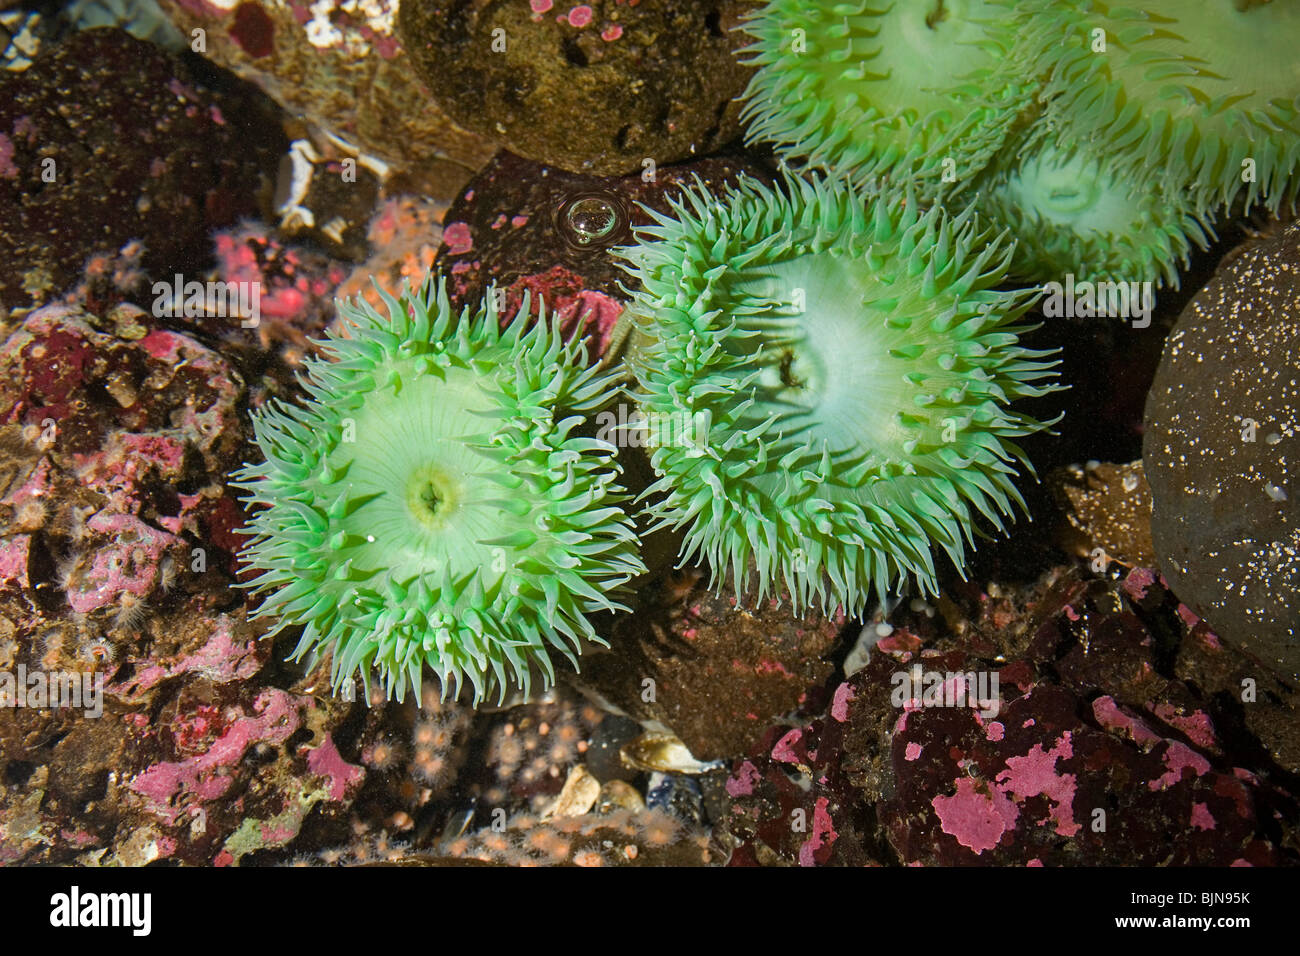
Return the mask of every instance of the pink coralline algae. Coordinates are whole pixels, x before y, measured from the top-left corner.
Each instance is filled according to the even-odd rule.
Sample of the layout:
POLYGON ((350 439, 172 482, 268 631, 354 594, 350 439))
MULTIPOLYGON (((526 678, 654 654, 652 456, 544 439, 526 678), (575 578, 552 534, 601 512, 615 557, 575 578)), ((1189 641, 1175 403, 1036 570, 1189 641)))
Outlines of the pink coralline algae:
POLYGON ((1161 720, 1185 734, 1191 742, 1199 747, 1207 749, 1217 749, 1217 740, 1212 720, 1203 710, 1197 710, 1188 715, 1181 715, 1171 704, 1163 703, 1153 707, 1154 714, 1161 720))
POLYGON ((944 831, 978 855, 997 846, 1004 834, 1014 829, 1019 812, 1014 802, 999 788, 979 787, 971 778, 960 778, 956 785, 956 792, 950 796, 936 796, 932 803, 944 831))
POLYGON ((299 246, 283 242, 261 225, 246 223, 236 228, 216 233, 215 248, 219 274, 223 281, 234 283, 258 283, 261 320, 287 323, 296 328, 301 336, 318 333, 333 310, 333 292, 347 276, 343 267, 320 254, 299 246))
POLYGON ((1093 713, 1096 720, 1105 728, 1121 732, 1145 750, 1163 739, 1139 718, 1125 712, 1115 701, 1113 697, 1103 696, 1093 702, 1093 713))
POLYGON ((746 760, 726 782, 725 787, 729 795, 734 797, 752 794, 754 785, 762 777, 752 762, 746 760))
POLYGON ((96 552, 88 567, 66 591, 68 603, 75 612, 84 614, 115 602, 125 592, 141 600, 148 596, 158 581, 160 560, 179 540, 174 536, 150 527, 132 515, 99 513, 91 517, 86 524, 88 530, 112 536, 113 544, 96 552))
POLYGON ((828 810, 829 800, 825 797, 818 797, 813 810, 811 833, 799 851, 799 864, 806 867, 813 866, 820 862, 825 862, 838 835, 833 826, 831 816, 828 810))
POLYGON ((591 21, 594 13, 589 5, 579 5, 572 8, 567 17, 567 21, 571 27, 582 28, 588 25, 591 21))
POLYGON ((830 709, 830 714, 832 718, 840 722, 846 721, 848 717, 848 706, 854 695, 853 688, 847 682, 839 685, 834 693, 830 709))
POLYGON ((1164 789, 1181 781, 1184 777, 1184 770, 1190 770, 1196 778, 1208 773, 1211 765, 1207 759, 1180 742, 1171 740, 1162 758, 1168 771, 1157 779, 1149 781, 1148 785, 1151 790, 1164 789))
POLYGON ((1140 600, 1146 597, 1148 591, 1157 580, 1158 574, 1152 569, 1138 567, 1132 570, 1126 577, 1123 583, 1124 590, 1135 600, 1140 600))
POLYGON ((803 731, 797 728, 790 731, 779 740, 773 748, 771 755, 773 759, 781 762, 794 764, 803 762, 805 755, 795 749, 795 745, 799 743, 803 731))
POLYGON ((1198 802, 1192 804, 1192 811, 1190 819, 1191 825, 1200 830, 1213 830, 1216 826, 1215 821, 1206 804, 1198 802))
POLYGON ((336 802, 343 800, 349 790, 364 778, 365 772, 363 768, 346 762, 339 752, 332 738, 328 736, 320 746, 309 751, 307 755, 307 763, 312 773, 325 778, 328 782, 329 799, 336 802))
POLYGON ((997 781, 1019 800, 1040 795, 1048 797, 1052 802, 1051 817, 1059 834, 1066 837, 1075 835, 1080 828, 1073 818, 1073 801, 1076 790, 1076 775, 1058 773, 1056 769, 1057 760, 1073 756, 1070 734, 1067 730, 1049 751, 1044 752, 1041 744, 1036 744, 1027 755, 1007 757, 1007 769, 998 774, 997 781))
MULTIPOLYGON (((348 804, 364 779, 340 748, 337 727, 352 707, 265 686, 263 671, 273 652, 263 624, 250 624, 236 580, 233 552, 243 541, 233 533, 245 520, 223 480, 247 452, 243 380, 237 368, 193 337, 166 327, 138 308, 123 304, 99 311, 58 304, 31 313, 0 343, 0 426, 10 470, 0 497, 0 623, 0 653, 7 665, 94 672, 103 677, 104 714, 0 710, 0 765, 28 762, 41 769, 26 783, 0 792, 0 862, 67 863, 89 859, 108 865, 141 865, 167 858, 186 864, 236 863, 294 839, 316 803, 348 804), (30 821, 20 832, 7 827, 17 813, 30 821)), ((272 365, 266 379, 288 374, 272 365)))
POLYGON ((447 247, 449 254, 454 255, 462 255, 473 249, 473 236, 469 226, 463 222, 452 222, 445 227, 443 233, 443 240, 447 247))
POLYGON ((524 290, 535 300, 540 296, 565 331, 578 327, 596 339, 596 354, 602 354, 610 342, 610 337, 624 307, 622 302, 602 292, 581 288, 581 281, 572 271, 558 265, 547 272, 523 278, 512 284, 507 291, 507 314, 513 316, 520 306, 524 290))
POLYGON ((159 763, 144 770, 131 781, 130 789, 146 799, 149 810, 168 824, 175 824, 188 809, 221 798, 233 781, 228 769, 242 759, 246 751, 256 743, 283 743, 300 725, 300 715, 292 697, 283 691, 268 688, 258 696, 253 707, 254 713, 234 720, 206 752, 184 761, 159 763))
POLYGON ((28 587, 30 583, 28 577, 28 567, 31 543, 31 536, 27 534, 18 534, 0 542, 0 584, 13 584, 19 587, 28 587))
POLYGON ((152 316, 123 303, 100 318, 73 306, 50 306, 31 313, 0 347, 0 369, 15 386, 8 390, 3 421, 30 431, 39 460, 2 502, 20 510, 37 501, 48 525, 68 537, 58 580, 74 613, 89 614, 118 602, 123 621, 164 582, 163 564, 189 563, 191 547, 182 542, 182 533, 200 535, 205 548, 215 543, 211 521, 225 496, 219 485, 199 480, 197 495, 176 496, 175 487, 194 481, 205 470, 222 475, 235 461, 243 428, 238 405, 243 388, 238 373, 218 354, 187 335, 155 327, 152 316))
POLYGON ((913 628, 913 639, 873 651, 870 661, 846 681, 821 690, 821 717, 768 729, 762 744, 737 765, 725 788, 733 803, 726 824, 737 845, 731 865, 806 864, 810 859, 808 834, 791 835, 792 813, 813 820, 820 805, 834 822, 836 840, 810 854, 817 865, 851 865, 874 862, 908 865, 1268 865, 1293 859, 1288 837, 1275 821, 1295 819, 1300 807, 1289 787, 1233 763, 1253 760, 1255 743, 1219 734, 1215 725, 1241 719, 1217 706, 1240 681, 1232 671, 1218 675, 1230 650, 1205 646, 1195 630, 1183 632, 1178 666, 1191 668, 1197 680, 1167 676, 1154 633, 1178 632, 1177 602, 1158 579, 1133 589, 1120 580, 1085 580, 1065 569, 1013 601, 973 585, 954 599, 968 602, 975 625, 957 641, 947 636, 941 623, 899 610, 896 631, 913 628), (997 719, 930 694, 899 701, 896 682, 918 662, 928 671, 978 682, 983 671, 998 672, 997 719), (1007 639, 1015 633, 1031 635, 1027 646, 1007 639))
POLYGON ((152 689, 164 680, 187 674, 201 676, 217 684, 248 679, 260 669, 266 656, 266 648, 260 648, 256 638, 250 637, 242 641, 235 637, 230 616, 223 614, 216 618, 214 632, 200 647, 190 653, 171 658, 147 658, 136 661, 132 677, 123 684, 110 687, 112 691, 127 697, 137 697, 152 689))

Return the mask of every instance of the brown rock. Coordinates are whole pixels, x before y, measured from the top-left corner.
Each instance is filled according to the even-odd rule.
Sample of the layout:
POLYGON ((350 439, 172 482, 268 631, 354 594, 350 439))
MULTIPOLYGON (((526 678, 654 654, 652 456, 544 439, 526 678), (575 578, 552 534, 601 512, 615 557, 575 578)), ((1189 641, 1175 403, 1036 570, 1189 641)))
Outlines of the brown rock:
POLYGON ((410 190, 441 198, 453 196, 473 170, 489 158, 494 148, 480 137, 456 125, 430 100, 395 34, 397 0, 379 0, 354 16, 340 9, 303 21, 306 6, 275 0, 247 0, 227 9, 201 0, 160 0, 160 7, 186 35, 200 28, 205 36, 204 55, 264 90, 270 97, 311 124, 343 138, 365 154, 385 162, 410 190))
POLYGON ((842 613, 830 618, 811 611, 803 618, 795 617, 789 606, 770 601, 752 609, 739 607, 732 591, 715 594, 693 575, 662 586, 655 598, 635 614, 620 616, 609 639, 612 651, 583 656, 580 682, 645 724, 669 728, 699 761, 729 758, 752 749, 772 721, 800 707, 809 691, 825 683, 834 668, 828 658, 845 621, 842 613))
POLYGON ((1126 464, 1094 463, 1057 469, 1048 476, 1047 483, 1064 516, 1057 532, 1062 548, 1077 557, 1093 561, 1100 557, 1108 564, 1113 560, 1129 567, 1152 567, 1155 561, 1150 529, 1151 511, 1150 489, 1139 461, 1126 464))
POLYGON ((1295 684, 1300 678, 1300 393, 1300 224, 1291 224, 1281 234, 1252 242, 1227 258, 1209 282, 1186 307, 1170 335, 1147 401, 1143 459, 1153 498, 1152 534, 1161 569, 1175 593, 1220 635, 1254 653, 1295 684))
POLYGON ((738 98, 751 72, 734 58, 733 51, 742 41, 730 31, 753 4, 748 0, 647 0, 635 5, 609 0, 577 5, 528 4, 506 0, 410 0, 401 6, 399 25, 403 42, 440 108, 463 126, 493 139, 516 154, 578 172, 612 176, 641 170, 648 159, 658 166, 711 152, 736 137, 740 131, 738 98))

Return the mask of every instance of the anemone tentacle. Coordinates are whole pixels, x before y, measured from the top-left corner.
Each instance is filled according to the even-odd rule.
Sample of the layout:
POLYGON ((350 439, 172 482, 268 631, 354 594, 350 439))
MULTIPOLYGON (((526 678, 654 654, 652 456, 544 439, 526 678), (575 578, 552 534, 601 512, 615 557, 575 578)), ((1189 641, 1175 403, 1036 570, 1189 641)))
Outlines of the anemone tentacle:
POLYGON ((1294 202, 1300 189, 1300 62, 1295 46, 1300 33, 1300 5, 1286 2, 1244 3, 1239 0, 1150 0, 1135 6, 1098 0, 1035 0, 1033 17, 1050 24, 1058 40, 1040 53, 1040 68, 1046 76, 1042 97, 1047 104, 1045 122, 1063 147, 1086 144, 1109 163, 1117 180, 1152 169, 1163 174, 1167 190, 1188 189, 1201 212, 1242 199, 1248 207, 1259 201, 1276 213, 1283 202, 1294 202))
POLYGON ((743 118, 749 123, 748 138, 773 142, 787 159, 806 157, 809 164, 862 186, 885 180, 913 187, 923 196, 935 196, 972 177, 998 149, 1017 118, 1030 106, 1040 80, 1029 66, 1035 59, 1021 47, 1039 45, 1032 25, 1010 0, 901 0, 891 3, 772 0, 747 18, 741 27, 755 39, 739 53, 758 68, 746 91, 743 118))
POLYGON ((1085 147, 1063 150, 1039 135, 1019 137, 977 180, 972 196, 979 211, 1017 237, 1010 273, 1020 278, 1035 281, 1059 281, 1068 272, 1080 280, 1142 282, 1179 287, 1178 267, 1187 265, 1192 245, 1204 250, 1216 237, 1211 221, 1186 189, 1168 189, 1157 175, 1142 170, 1118 177, 1111 165, 1085 147))
POLYGON ((925 594, 936 591, 936 551, 962 569, 979 514, 998 530, 1022 499, 1012 480, 1019 470, 1033 471, 1015 440, 1047 426, 1008 407, 1018 399, 1043 396, 1059 388, 1050 354, 1017 345, 1032 292, 998 290, 1011 252, 967 211, 954 218, 894 191, 865 199, 831 180, 788 179, 775 191, 748 179, 716 201, 699 182, 637 233, 639 244, 617 250, 639 287, 632 304, 644 342, 630 359, 656 481, 644 495, 655 526, 685 529, 681 562, 707 561, 717 582, 729 574, 739 592, 758 599, 787 590, 797 609, 815 604, 860 613, 873 592, 880 597, 912 580, 925 594))
POLYGON ((308 359, 302 383, 308 398, 300 407, 275 400, 254 415, 255 438, 266 459, 241 470, 236 483, 255 507, 243 560, 260 573, 248 586, 266 596, 255 616, 304 627, 295 658, 314 648, 333 651, 331 676, 336 688, 359 670, 368 684, 371 667, 378 668, 388 694, 402 700, 407 686, 418 690, 426 664, 450 694, 470 684, 476 700, 514 684, 527 692, 534 667, 553 683, 552 651, 574 663, 583 641, 601 642, 587 615, 623 607, 613 597, 618 588, 643 570, 612 444, 580 434, 584 422, 610 398, 611 376, 586 367, 584 346, 561 337, 541 306, 535 319, 526 298, 517 316, 503 331, 492 294, 476 309, 453 314, 443 281, 428 278, 417 291, 406 286, 397 299, 380 291, 388 314, 382 315, 364 301, 339 307, 347 326, 322 342, 329 359, 308 359))

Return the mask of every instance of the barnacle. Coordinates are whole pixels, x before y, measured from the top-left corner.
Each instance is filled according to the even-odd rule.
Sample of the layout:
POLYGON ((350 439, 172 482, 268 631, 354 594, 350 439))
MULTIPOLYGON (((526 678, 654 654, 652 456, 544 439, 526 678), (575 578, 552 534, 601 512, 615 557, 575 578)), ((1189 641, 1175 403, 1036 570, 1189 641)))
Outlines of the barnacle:
POLYGON ((1161 171, 1169 189, 1189 189, 1201 209, 1243 197, 1247 207, 1260 200, 1273 211, 1296 197, 1300 164, 1300 57, 1296 57, 1296 39, 1300 34, 1300 4, 1254 0, 1149 0, 1135 7, 1096 0, 1037 1, 1035 18, 1053 23, 1058 40, 1039 54, 1047 75, 1043 96, 1048 104, 1045 122, 1064 144, 1087 143, 1110 164, 1117 180, 1152 169, 1161 171))
POLYGON ((646 493, 655 527, 685 528, 681 560, 706 559, 716 578, 729 572, 738 591, 763 597, 787 589, 796 607, 841 605, 860 613, 872 592, 882 596, 912 579, 924 593, 936 591, 936 550, 961 569, 980 514, 1000 531, 1014 501, 1024 507, 1012 479, 1029 464, 1014 440, 1046 426, 1008 405, 1055 390, 1053 361, 1018 344, 1019 321, 1033 299, 1026 291, 1000 291, 1010 252, 966 211, 954 218, 893 193, 865 199, 828 181, 789 180, 777 191, 747 179, 717 203, 699 183, 671 206, 676 218, 654 213, 655 224, 637 229, 641 243, 618 251, 641 286, 632 304, 644 340, 630 358, 656 480, 646 493))
POLYGON ((1192 243, 1203 249, 1215 238, 1213 227, 1184 189, 1168 189, 1152 174, 1118 176, 1109 164, 1086 148, 1061 149, 1038 135, 1016 140, 978 179, 975 192, 978 209, 1017 236, 1011 270, 1014 275, 1036 281, 1060 280, 1068 272, 1083 280, 1145 281, 1179 287, 1178 264, 1186 265, 1192 243))
POLYGON ((787 158, 806 157, 810 164, 864 183, 880 178, 910 181, 924 195, 938 194, 948 182, 964 182, 988 161, 1020 114, 1028 107, 1040 81, 1027 65, 1035 59, 1020 51, 1020 44, 1034 44, 1032 26, 1009 0, 897 0, 893 3, 772 0, 747 19, 743 27, 756 41, 739 52, 758 68, 747 89, 743 117, 749 124, 749 139, 772 141, 787 158))
POLYGON ((502 331, 493 295, 475 310, 453 314, 443 282, 429 281, 395 299, 380 290, 387 316, 364 303, 339 306, 346 327, 321 343, 334 360, 308 359, 303 383, 309 398, 301 407, 274 401, 254 416, 255 435, 266 460, 244 468, 237 482, 262 509, 254 515, 245 560, 260 573, 249 586, 267 595, 257 614, 304 626, 296 657, 314 648, 333 650, 332 678, 336 687, 359 669, 367 682, 371 666, 378 668, 388 693, 402 699, 406 687, 418 688, 426 664, 450 692, 472 684, 476 700, 511 683, 527 691, 534 666, 552 683, 551 650, 574 662, 583 641, 600 641, 587 615, 620 607, 610 593, 642 570, 611 444, 581 434, 585 420, 609 395, 609 377, 585 367, 585 349, 560 337, 542 308, 533 322, 527 298, 516 319, 502 331))

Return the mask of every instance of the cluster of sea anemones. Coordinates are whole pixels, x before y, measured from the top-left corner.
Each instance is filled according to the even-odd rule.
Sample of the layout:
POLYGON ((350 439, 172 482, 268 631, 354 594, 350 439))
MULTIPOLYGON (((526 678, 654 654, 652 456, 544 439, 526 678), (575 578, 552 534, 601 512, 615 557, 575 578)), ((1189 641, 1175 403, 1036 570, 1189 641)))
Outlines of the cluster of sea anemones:
POLYGON ((785 162, 774 186, 747 179, 719 195, 688 187, 617 253, 630 277, 632 337, 622 369, 591 371, 581 349, 528 309, 503 331, 491 302, 456 318, 435 283, 386 301, 387 316, 365 306, 343 310, 352 327, 327 341, 334 359, 309 362, 307 406, 271 405, 258 416, 257 436, 267 459, 243 476, 260 510, 249 555, 267 614, 304 627, 300 650, 332 649, 335 680, 378 666, 391 692, 416 683, 426 664, 450 690, 472 683, 476 696, 552 677, 551 651, 571 659, 597 635, 590 615, 620 607, 616 593, 643 570, 635 525, 678 532, 680 563, 705 564, 745 602, 772 597, 860 614, 871 600, 905 589, 935 593, 944 562, 961 570, 979 533, 1000 529, 1021 503, 1015 479, 1032 471, 1018 441, 1047 425, 1015 404, 1058 389, 1051 355, 1020 345, 1033 290, 1006 290, 1005 280, 1108 279, 1174 285, 1192 249, 1209 245, 1218 216, 1294 203, 1300 190, 1300 65, 1288 45, 1300 31, 1296 4, 1217 0, 1198 5, 1152 0, 1139 10, 1096 0, 905 0, 892 4, 770 1, 747 20, 747 60, 757 67, 745 106, 752 139, 772 141, 785 162), (619 430, 636 429, 654 476, 635 505, 621 487, 616 434, 599 437, 592 421, 624 384, 640 415, 619 430))
MULTIPOLYGON (((940 555, 961 569, 981 516, 999 530, 1020 498, 1012 479, 1029 465, 1016 440, 1045 426, 1008 406, 1055 390, 1053 363, 1017 343, 1032 294, 994 288, 1004 279, 1010 251, 966 212, 954 218, 901 192, 866 195, 825 180, 788 176, 774 189, 749 180, 715 198, 697 183, 619 254, 639 286, 630 309, 639 331, 628 365, 656 480, 636 517, 684 531, 681 562, 705 561, 746 600, 788 595, 797 610, 812 605, 862 612, 868 600, 908 586, 934 592, 940 555)), ((614 375, 587 368, 584 352, 526 306, 503 331, 493 301, 453 317, 443 285, 430 280, 419 290, 385 298, 386 316, 363 304, 341 309, 349 326, 325 340, 328 357, 307 362, 303 407, 271 402, 254 419, 264 460, 239 476, 257 511, 245 558, 260 574, 249 585, 268 596, 258 612, 304 628, 297 653, 330 649, 335 685, 378 668, 387 692, 400 697, 429 668, 452 694, 468 683, 476 696, 553 680, 551 650, 573 661, 585 641, 600 641, 589 615, 618 607, 616 592, 643 569, 613 445, 591 431, 591 414, 618 395, 614 375)))
POLYGON ((365 303, 341 309, 344 324, 305 367, 306 404, 269 403, 255 418, 264 459, 240 476, 258 510, 245 556, 265 597, 260 613, 303 628, 298 651, 331 650, 335 685, 378 668, 386 691, 400 697, 429 667, 450 694, 469 683, 476 697, 553 679, 552 651, 570 660, 598 637, 591 615, 619 608, 617 593, 644 569, 634 519, 681 533, 680 562, 705 563, 749 602, 771 596, 860 614, 871 599, 907 588, 936 592, 942 559, 961 570, 982 524, 997 530, 1020 504, 1015 477, 1032 470, 1017 441, 1047 426, 1012 404, 1058 389, 1051 357, 1018 344, 1033 292, 1000 288, 1007 278, 1178 281, 1177 264, 1212 237, 1214 216, 1226 209, 1294 201, 1300 164, 1300 70, 1288 44, 1300 31, 1297 5, 1234 0, 1190 4, 1153 0, 1137 11, 1100 0, 905 0, 882 6, 859 0, 769 0, 744 25, 755 41, 742 52, 757 69, 746 95, 751 139, 773 141, 786 164, 774 188, 747 180, 717 197, 697 183, 617 252, 634 283, 628 315, 636 327, 624 369, 590 370, 584 350, 527 305, 503 330, 493 297, 456 317, 439 282, 383 300, 386 316, 365 303), (639 506, 629 507, 615 443, 633 428, 655 474, 639 506), (592 426, 623 380, 641 415, 607 435, 592 426))
POLYGON ((1260 203, 1275 212, 1300 193, 1300 66, 1293 47, 1300 30, 1300 6, 1263 0, 1152 0, 1134 7, 1101 0, 1040 0, 1011 4, 998 0, 902 0, 888 5, 824 0, 768 0, 745 24, 755 42, 744 51, 757 70, 746 93, 750 139, 773 142, 786 158, 854 179, 877 178, 915 185, 922 197, 971 204, 997 223, 1014 228, 1018 243, 1012 273, 1038 281, 1059 280, 1066 271, 1083 280, 1147 281, 1174 286, 1193 246, 1207 246, 1216 217, 1260 203))

